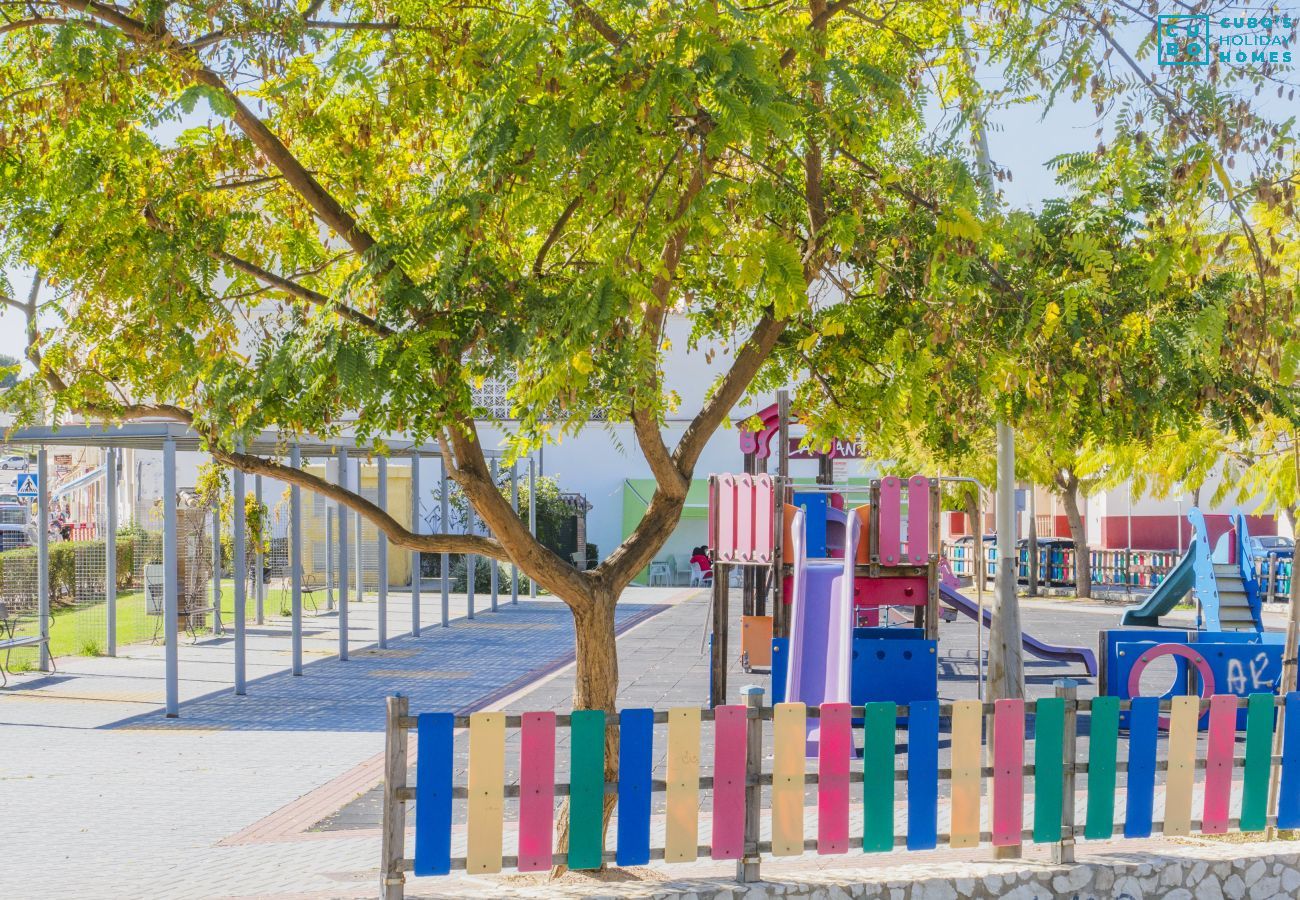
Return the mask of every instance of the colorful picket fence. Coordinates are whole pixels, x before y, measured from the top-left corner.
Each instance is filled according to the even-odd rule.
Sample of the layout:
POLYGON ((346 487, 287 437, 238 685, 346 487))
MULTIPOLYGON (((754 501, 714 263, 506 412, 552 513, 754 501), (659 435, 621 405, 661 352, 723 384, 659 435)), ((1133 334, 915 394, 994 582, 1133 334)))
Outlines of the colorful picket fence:
POLYGON ((1073 840, 1260 831, 1267 827, 1300 828, 1300 694, 1235 696, 1077 700, 1071 687, 1058 687, 1057 696, 1036 701, 871 703, 863 707, 786 703, 764 708, 755 688, 747 706, 623 710, 610 719, 602 711, 548 712, 408 715, 405 697, 390 698, 385 813, 385 895, 398 897, 405 872, 424 875, 546 870, 559 863, 575 868, 736 859, 741 880, 756 879, 760 857, 966 847, 1033 844, 1073 845, 1073 840), (464 785, 454 783, 456 729, 468 729, 469 774, 464 785), (619 779, 604 781, 606 727, 618 728, 619 779), (569 799, 569 841, 566 853, 555 845, 556 798, 569 799), (519 729, 518 782, 506 784, 506 729, 519 729), (568 728, 569 783, 556 781, 556 733, 568 728), (453 803, 467 804, 463 856, 453 856, 453 803), (602 803, 614 794, 617 814, 612 851, 602 839, 602 803), (663 780, 654 779, 655 725, 666 725, 666 771, 663 780), (504 846, 506 800, 517 798, 517 847, 504 846), (415 731, 418 756, 415 786, 405 784, 407 734, 415 731), (652 796, 665 795, 662 844, 652 842, 652 796), (405 802, 415 800, 414 859, 405 858, 405 802), (710 843, 699 845, 701 792, 711 793, 710 843), (820 730, 819 757, 805 760, 807 729, 814 719, 820 730), (950 784, 950 825, 941 832, 940 784, 950 784), (816 791, 815 827, 805 832, 805 790, 816 791), (1274 757, 1274 727, 1278 705, 1284 705, 1282 753, 1274 757), (1237 708, 1247 706, 1243 753, 1237 756, 1237 708), (861 803, 863 832, 850 833, 850 806, 861 803), (1164 772, 1163 820, 1155 820, 1157 778, 1164 772), (1280 778, 1278 809, 1269 809, 1269 784, 1276 771, 1280 778), (950 766, 940 768, 940 744, 945 732, 952 748, 950 766), (1201 809, 1192 809, 1197 772, 1203 770, 1201 809), (1204 754, 1197 753, 1201 717, 1209 719, 1204 754), (1075 823, 1076 795, 1084 799, 1085 822, 1075 823), (771 771, 762 771, 764 742, 772 751, 771 771), (702 746, 702 722, 712 722, 712 737, 702 746), (758 840, 763 819, 770 823, 770 840, 758 840), (768 810, 759 809, 763 787, 770 789, 768 810), (1161 731, 1167 732, 1163 758, 1156 752, 1161 731), (1127 713, 1128 736, 1121 738, 1121 712, 1127 713), (1085 761, 1075 759, 1080 743, 1088 748, 1085 761), (1117 790, 1117 773, 1126 773, 1125 790, 1117 790), (1075 788, 1078 774, 1087 774, 1086 788, 1075 788), (906 824, 896 825, 898 808, 906 810, 906 824), (1240 815, 1229 817, 1238 790, 1240 815), (712 775, 700 775, 710 756, 712 775))

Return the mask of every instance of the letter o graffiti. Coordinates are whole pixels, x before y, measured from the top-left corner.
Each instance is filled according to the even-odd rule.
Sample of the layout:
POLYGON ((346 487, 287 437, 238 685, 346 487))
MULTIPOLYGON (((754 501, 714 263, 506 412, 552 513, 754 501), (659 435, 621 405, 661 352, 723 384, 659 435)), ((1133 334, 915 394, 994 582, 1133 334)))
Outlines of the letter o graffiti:
MULTIPOLYGON (((1165 643, 1151 648, 1143 652, 1130 671, 1128 685, 1128 694, 1130 698, 1141 696, 1139 692, 1141 676, 1148 664, 1157 659, 1166 656, 1181 656, 1195 667, 1199 676, 1200 698, 1205 699, 1213 695, 1216 685, 1213 672, 1205 658, 1195 649, 1185 644, 1165 643)), ((1161 715, 1158 720, 1159 726, 1167 730, 1169 726, 1169 717, 1161 715)))

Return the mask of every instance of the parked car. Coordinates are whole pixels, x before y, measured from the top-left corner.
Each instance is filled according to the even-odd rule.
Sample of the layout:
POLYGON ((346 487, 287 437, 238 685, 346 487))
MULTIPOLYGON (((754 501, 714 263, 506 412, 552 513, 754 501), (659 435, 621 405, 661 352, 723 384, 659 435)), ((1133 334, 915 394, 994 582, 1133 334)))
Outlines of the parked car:
POLYGON ((0 524, 0 552, 22 548, 32 545, 30 531, 26 526, 14 524, 0 524))
POLYGON ((1295 543, 1293 539, 1283 536, 1251 536, 1251 553, 1256 559, 1268 556, 1276 556, 1280 558, 1294 558, 1295 543))
POLYGON ((13 470, 26 471, 30 466, 30 462, 27 457, 15 454, 5 456, 0 459, 0 470, 13 470))

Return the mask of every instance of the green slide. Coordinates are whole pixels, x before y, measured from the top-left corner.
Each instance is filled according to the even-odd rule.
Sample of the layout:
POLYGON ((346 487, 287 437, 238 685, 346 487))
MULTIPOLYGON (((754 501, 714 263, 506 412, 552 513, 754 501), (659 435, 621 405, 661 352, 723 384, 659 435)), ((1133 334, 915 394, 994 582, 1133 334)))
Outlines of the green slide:
POLYGON ((1193 588, 1195 569, 1194 561, 1198 547, 1195 537, 1191 542, 1186 552, 1172 571, 1164 578, 1145 602, 1124 612, 1121 621, 1124 626, 1158 627, 1160 617, 1170 612, 1193 588))

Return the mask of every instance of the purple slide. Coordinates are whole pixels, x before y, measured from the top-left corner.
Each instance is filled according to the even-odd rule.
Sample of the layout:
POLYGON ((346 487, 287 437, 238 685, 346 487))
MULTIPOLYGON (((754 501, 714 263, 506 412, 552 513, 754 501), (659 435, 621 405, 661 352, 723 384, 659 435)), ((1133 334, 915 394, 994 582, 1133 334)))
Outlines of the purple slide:
MULTIPOLYGON (((1098 670, 1096 657, 1092 649, 1084 647, 1072 647, 1047 644, 1026 633, 1022 633, 1022 643, 1025 650, 1035 657, 1056 662, 1079 662, 1083 664, 1088 675, 1095 676, 1098 670)), ((979 610, 975 602, 969 599, 942 581, 939 588, 941 598, 945 603, 973 619, 978 618, 979 610)), ((991 624, 991 611, 985 607, 982 624, 988 628, 991 624)))
MULTIPOLYGON (((795 514, 791 529, 794 564, 791 604, 790 648, 785 698, 787 702, 802 702, 810 706, 850 700, 853 570, 858 528, 857 516, 849 517, 846 539, 846 559, 832 562, 811 562, 807 560, 803 510, 795 514)), ((819 718, 808 719, 808 755, 816 755, 819 741, 819 718)))

